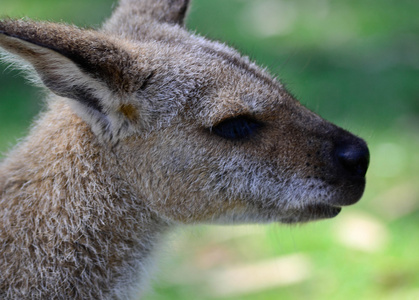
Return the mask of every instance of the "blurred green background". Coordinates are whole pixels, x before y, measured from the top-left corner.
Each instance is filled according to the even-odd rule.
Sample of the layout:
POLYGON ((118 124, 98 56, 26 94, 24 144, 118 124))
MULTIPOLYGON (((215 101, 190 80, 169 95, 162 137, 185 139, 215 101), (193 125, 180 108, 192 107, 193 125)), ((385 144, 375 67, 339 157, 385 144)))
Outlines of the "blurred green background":
MULTIPOLYGON (((419 76, 419 0, 313 0, 194 0, 187 26, 205 36, 225 41, 269 69, 282 80, 301 102, 331 121, 358 134, 368 141, 371 153, 371 164, 365 196, 359 203, 346 209, 335 219, 294 227, 279 225, 231 226, 201 226, 183 228, 170 236, 170 240, 160 255, 158 270, 152 280, 152 289, 146 299, 358 299, 419 299, 419 76)), ((27 134, 31 121, 43 106, 43 92, 30 86, 17 71, 4 64, 0 66, 0 151, 4 153, 21 137, 27 134)), ((13 0, 2 0, 1 14, 17 17, 27 16, 37 19, 58 21, 96 27, 109 15, 114 5, 113 0, 13 0)))

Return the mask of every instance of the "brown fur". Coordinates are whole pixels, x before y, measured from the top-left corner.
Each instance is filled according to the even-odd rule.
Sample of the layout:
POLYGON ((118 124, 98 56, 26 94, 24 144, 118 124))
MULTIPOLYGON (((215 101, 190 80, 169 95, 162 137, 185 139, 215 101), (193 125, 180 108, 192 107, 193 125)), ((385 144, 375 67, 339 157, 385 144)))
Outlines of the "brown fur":
POLYGON ((0 299, 133 299, 141 293, 152 252, 163 233, 176 224, 194 223, 281 222, 302 222, 335 216, 342 206, 358 201, 364 190, 368 151, 364 142, 351 134, 327 122, 303 107, 269 74, 229 47, 188 33, 183 27, 188 0, 121 0, 118 7, 101 31, 86 30, 67 25, 17 20, 0 20, 0 47, 28 62, 39 81, 52 92, 46 113, 40 117, 28 137, 13 150, 0 166, 0 299), (237 119, 241 122, 257 122, 259 127, 246 133, 243 138, 223 136, 219 129, 237 119))

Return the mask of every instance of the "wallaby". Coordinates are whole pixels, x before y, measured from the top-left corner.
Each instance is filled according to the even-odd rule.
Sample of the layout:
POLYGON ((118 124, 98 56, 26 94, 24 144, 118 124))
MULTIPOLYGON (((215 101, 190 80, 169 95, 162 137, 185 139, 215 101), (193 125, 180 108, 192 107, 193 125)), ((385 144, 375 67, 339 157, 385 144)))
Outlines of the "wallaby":
POLYGON ((357 202, 363 194, 370 153, 365 142, 346 131, 324 120, 299 104, 285 88, 265 71, 226 45, 203 38, 185 30, 183 23, 189 5, 188 0, 121 0, 114 13, 100 30, 80 29, 74 26, 35 21, 3 19, 0 23, 0 47, 7 51, 5 59, 27 63, 40 83, 51 91, 47 109, 36 122, 29 135, 12 150, 0 165, 0 299, 134 299, 141 296, 152 254, 166 232, 177 224, 209 223, 302 222, 337 216, 343 206, 357 202))

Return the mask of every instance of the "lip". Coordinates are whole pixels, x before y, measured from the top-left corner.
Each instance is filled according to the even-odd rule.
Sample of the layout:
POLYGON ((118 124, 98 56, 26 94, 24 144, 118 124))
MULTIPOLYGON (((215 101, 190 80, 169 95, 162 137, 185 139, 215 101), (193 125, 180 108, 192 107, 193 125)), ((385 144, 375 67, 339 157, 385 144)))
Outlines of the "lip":
POLYGON ((308 214, 312 216, 316 219, 331 218, 335 217, 340 213, 342 208, 339 206, 334 206, 329 204, 321 203, 317 203, 319 204, 308 205, 306 209, 308 214))
POLYGON ((341 211, 341 207, 323 203, 318 203, 314 204, 308 205, 303 209, 301 210, 299 214, 295 214, 291 217, 281 219, 281 222, 289 224, 297 223, 301 223, 318 220, 332 218, 337 216, 341 211))

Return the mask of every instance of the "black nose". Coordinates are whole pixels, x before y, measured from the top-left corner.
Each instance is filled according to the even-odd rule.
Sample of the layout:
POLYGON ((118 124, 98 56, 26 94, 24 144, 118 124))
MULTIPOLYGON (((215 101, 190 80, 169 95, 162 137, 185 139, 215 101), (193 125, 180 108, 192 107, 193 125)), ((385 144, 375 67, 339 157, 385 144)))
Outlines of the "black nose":
POLYGON ((360 177, 364 177, 367 171, 369 163, 370 157, 369 151, 367 146, 362 140, 352 143, 345 143, 338 146, 335 153, 337 160, 344 170, 352 176, 360 177))

